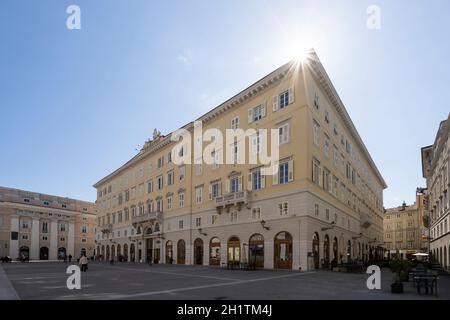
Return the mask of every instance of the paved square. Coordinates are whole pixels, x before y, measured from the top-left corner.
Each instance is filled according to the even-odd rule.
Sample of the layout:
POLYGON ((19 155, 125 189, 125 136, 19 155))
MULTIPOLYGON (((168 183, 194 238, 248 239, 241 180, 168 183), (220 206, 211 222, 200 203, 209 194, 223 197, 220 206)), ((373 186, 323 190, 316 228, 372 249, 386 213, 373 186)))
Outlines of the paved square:
POLYGON ((366 300, 377 299, 450 299, 450 276, 440 276, 438 292, 439 296, 418 295, 412 283, 405 283, 405 293, 398 295, 390 294, 391 273, 387 270, 382 270, 382 290, 368 290, 366 286, 367 274, 351 274, 323 271, 301 272, 294 271, 266 270, 249 271, 221 269, 217 267, 169 265, 154 265, 122 263, 111 265, 104 263, 90 263, 88 272, 81 275, 82 290, 69 290, 66 286, 68 264, 60 263, 11 263, 1 265, 0 267, 21 299, 192 299, 259 299, 263 300, 282 299, 362 299, 366 300))

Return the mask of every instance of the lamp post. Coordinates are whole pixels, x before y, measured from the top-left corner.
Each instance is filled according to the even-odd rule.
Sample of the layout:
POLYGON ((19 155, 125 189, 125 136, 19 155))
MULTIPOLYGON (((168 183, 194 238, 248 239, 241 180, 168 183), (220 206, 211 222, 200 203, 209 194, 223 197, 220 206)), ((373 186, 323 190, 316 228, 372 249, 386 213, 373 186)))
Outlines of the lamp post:
POLYGON ((262 227, 264 228, 262 229, 269 230, 270 230, 270 228, 266 226, 266 221, 265 220, 261 220, 260 222, 262 227))

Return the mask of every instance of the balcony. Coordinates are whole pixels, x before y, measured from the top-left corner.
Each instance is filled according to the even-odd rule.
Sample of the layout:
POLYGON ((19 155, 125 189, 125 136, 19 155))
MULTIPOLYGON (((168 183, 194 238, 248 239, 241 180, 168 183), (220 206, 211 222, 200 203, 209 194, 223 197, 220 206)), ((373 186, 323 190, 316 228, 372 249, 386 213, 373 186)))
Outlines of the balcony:
POLYGON ((112 232, 113 228, 112 224, 107 224, 101 227, 101 232, 105 234, 108 234, 112 232))
POLYGON ((370 215, 365 213, 361 213, 360 218, 360 220, 361 224, 360 224, 362 228, 366 228, 366 229, 370 227, 372 223, 372 219, 370 215))
POLYGON ((149 223, 162 220, 162 212, 147 212, 142 215, 134 217, 132 217, 132 223, 134 227, 145 223, 149 223))
POLYGON ((238 191, 240 192, 229 193, 225 195, 217 197, 215 199, 216 208, 219 210, 219 214, 222 208, 228 208, 233 205, 237 206, 239 211, 240 209, 242 204, 246 205, 248 208, 250 200, 250 196, 249 192, 245 191, 238 191))

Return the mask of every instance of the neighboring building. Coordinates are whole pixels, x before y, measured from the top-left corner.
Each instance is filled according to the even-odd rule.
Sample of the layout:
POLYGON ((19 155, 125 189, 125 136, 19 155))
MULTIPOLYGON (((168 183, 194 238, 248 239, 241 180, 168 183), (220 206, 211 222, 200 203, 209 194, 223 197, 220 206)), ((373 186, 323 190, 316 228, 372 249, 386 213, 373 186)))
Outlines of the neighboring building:
POLYGON ((438 261, 443 268, 449 268, 450 256, 450 201, 449 197, 450 175, 450 113, 447 120, 441 122, 433 145, 421 149, 423 177, 426 179, 427 185, 428 205, 429 215, 431 220, 430 227, 430 251, 434 260, 438 261))
MULTIPOLYGON (((280 158, 278 175, 270 176, 261 175, 261 165, 237 164, 220 164, 220 159, 211 164, 174 165, 172 150, 176 143, 171 141, 170 135, 162 136, 156 131, 152 140, 147 141, 141 151, 125 164, 95 184, 98 210, 97 251, 105 260, 116 259, 120 256, 129 261, 153 261, 163 263, 218 265, 230 262, 254 262, 257 267, 305 270, 328 266, 333 259, 345 261, 349 259, 375 259, 382 256, 383 232, 383 190, 386 185, 315 53, 304 63, 291 62, 281 67, 199 118, 205 130, 216 127, 224 134, 225 129, 278 129, 280 158)), ((253 147, 245 149, 245 158, 249 158, 249 152, 257 153, 261 142, 256 134, 249 138, 253 147)), ((234 142, 226 156, 238 161, 241 146, 234 142)), ((195 123, 189 123, 183 128, 191 132, 195 123)), ((215 150, 211 154, 215 160, 220 150, 215 150)), ((188 152, 188 142, 182 152, 188 152)), ((195 160, 192 151, 191 164, 195 160)))
POLYGON ((77 257, 85 251, 88 257, 94 255, 95 245, 95 207, 94 203, 9 188, 0 187, 0 257, 9 255, 13 259, 23 256, 27 257, 31 260, 56 260, 62 258, 65 254, 77 257))
POLYGON ((416 197, 416 202, 412 205, 406 205, 406 203, 399 207, 386 209, 384 216, 384 241, 387 252, 387 256, 391 258, 396 256, 401 259, 414 258, 413 255, 420 252, 427 253, 427 240, 423 225, 423 210, 424 196, 417 194, 416 197))

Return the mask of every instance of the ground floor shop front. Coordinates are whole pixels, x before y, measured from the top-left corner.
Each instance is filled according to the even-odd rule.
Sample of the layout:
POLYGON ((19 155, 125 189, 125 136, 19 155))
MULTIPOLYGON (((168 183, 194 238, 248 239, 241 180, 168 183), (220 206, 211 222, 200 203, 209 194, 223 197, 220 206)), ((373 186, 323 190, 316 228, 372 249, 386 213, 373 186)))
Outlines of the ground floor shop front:
POLYGON ((332 265, 356 260, 364 262, 381 259, 383 255, 383 249, 379 247, 376 240, 365 236, 360 230, 352 231, 337 227, 333 227, 311 217, 296 217, 288 219, 272 220, 265 223, 258 222, 162 233, 155 235, 142 230, 142 234, 134 238, 130 238, 102 241, 97 244, 97 258, 105 261, 109 260, 148 263, 187 264, 221 266, 230 264, 249 263, 257 268, 307 270, 332 267, 332 265))

